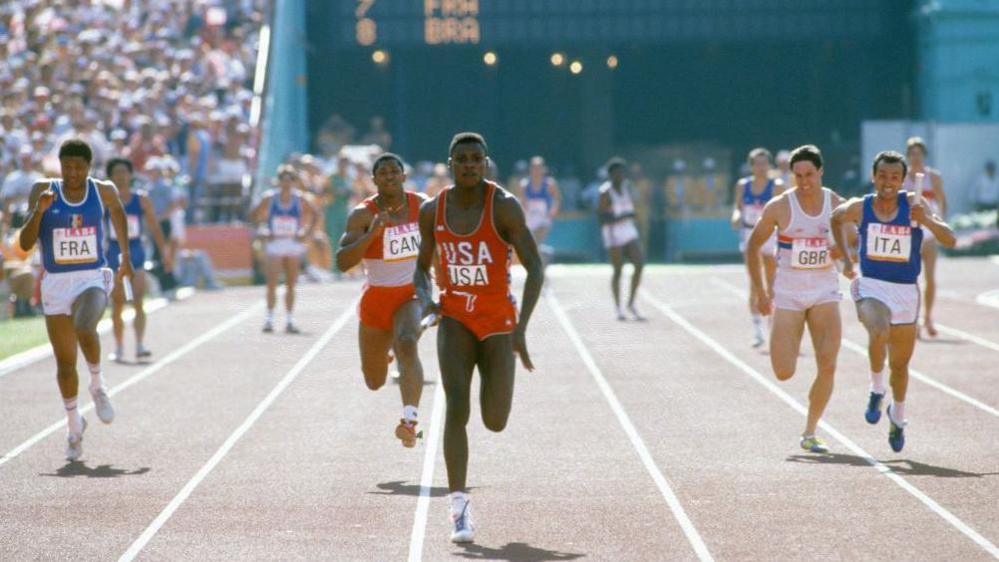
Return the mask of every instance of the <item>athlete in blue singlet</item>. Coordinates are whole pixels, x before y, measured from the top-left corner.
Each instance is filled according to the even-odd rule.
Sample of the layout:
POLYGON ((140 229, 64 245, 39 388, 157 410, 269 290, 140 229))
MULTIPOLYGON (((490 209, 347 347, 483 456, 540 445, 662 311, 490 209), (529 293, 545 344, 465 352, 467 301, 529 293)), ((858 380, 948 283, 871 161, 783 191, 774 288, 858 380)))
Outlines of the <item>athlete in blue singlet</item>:
MULTIPOLYGON (((19 236, 20 246, 27 250, 40 241, 44 269, 41 290, 47 330, 57 363, 57 379, 67 413, 68 433, 67 460, 76 461, 82 454, 82 436, 87 424, 77 409, 78 377, 76 366, 78 344, 85 356, 91 376, 90 390, 98 416, 105 424, 113 421, 114 411, 103 383, 100 344, 96 326, 107 305, 108 295, 112 288, 113 274, 106 264, 103 244, 106 214, 110 216, 111 226, 119 237, 126 237, 127 223, 120 199, 113 184, 88 177, 93 154, 89 144, 77 138, 63 142, 59 150, 61 179, 41 180, 33 186, 29 200, 31 212, 19 236)), ((118 279, 133 275, 128 247, 122 251, 124 261, 118 272, 118 279)))
POLYGON ((306 251, 305 242, 311 240, 317 221, 318 213, 314 205, 306 199, 298 188, 300 181, 298 173, 292 165, 284 164, 278 167, 277 176, 278 190, 266 193, 251 213, 252 220, 263 227, 261 231, 265 240, 265 250, 267 289, 267 315, 263 330, 268 333, 273 332, 274 310, 276 303, 276 289, 281 271, 285 272, 286 333, 299 333, 293 321, 293 312, 295 297, 295 286, 298 276, 302 257, 306 251))
MULTIPOLYGON (((136 341, 136 361, 148 357, 152 354, 143 344, 146 322, 146 316, 143 304, 146 280, 144 268, 146 254, 143 244, 143 235, 147 232, 151 234, 163 260, 164 271, 172 272, 172 258, 166 250, 166 243, 160 225, 156 218, 151 201, 144 191, 133 190, 131 186, 133 169, 131 161, 121 158, 113 158, 106 166, 106 172, 117 188, 126 214, 128 233, 128 243, 134 275, 131 282, 133 289, 133 305, 135 312, 133 323, 136 341)), ((112 318, 116 349, 109 357, 115 361, 123 361, 124 324, 121 317, 126 297, 122 286, 117 284, 112 292, 112 318)), ((119 268, 121 257, 120 242, 113 230, 109 230, 108 264, 114 271, 119 268)))
POLYGON ((837 246, 846 242, 845 225, 859 224, 859 256, 861 275, 856 277, 850 255, 844 255, 844 275, 852 280, 851 292, 856 304, 859 319, 869 333, 870 390, 865 418, 868 423, 875 424, 880 420, 882 401, 887 391, 883 370, 889 358, 892 403, 886 408, 889 420, 889 444, 896 453, 904 447, 905 403, 908 380, 908 365, 913 352, 917 333, 920 294, 917 282, 921 267, 920 251, 923 235, 920 225, 931 232, 942 245, 950 247, 956 242, 951 228, 902 187, 908 170, 904 157, 895 151, 883 151, 874 158, 872 177, 876 193, 847 201, 834 211, 831 223, 837 246))

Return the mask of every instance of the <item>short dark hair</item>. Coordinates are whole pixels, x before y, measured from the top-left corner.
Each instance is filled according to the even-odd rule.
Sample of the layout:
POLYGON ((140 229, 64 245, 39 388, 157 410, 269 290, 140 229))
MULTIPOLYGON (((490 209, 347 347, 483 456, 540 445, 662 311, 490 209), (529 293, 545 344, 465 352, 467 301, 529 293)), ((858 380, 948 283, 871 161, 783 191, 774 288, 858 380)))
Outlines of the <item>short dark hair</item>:
POLYGON ((378 156, 374 161, 372 165, 372 176, 376 173, 378 168, 381 163, 386 161, 393 160, 399 165, 400 169, 405 170, 405 166, 401 157, 393 153, 387 152, 378 156))
POLYGON ((823 161, 821 152, 817 146, 809 144, 801 146, 793 150, 790 156, 789 164, 792 168, 796 162, 803 161, 811 162, 817 169, 821 169, 823 165, 823 161))
POLYGON ((278 166, 275 177, 280 179, 282 175, 286 174, 290 175, 294 179, 298 179, 299 175, 298 170, 292 165, 288 163, 283 163, 278 166))
POLYGON ((58 154, 59 159, 66 157, 81 157, 85 159, 88 164, 92 162, 93 154, 92 150, 89 144, 83 140, 78 138, 65 140, 61 145, 58 154))
POLYGON ((747 160, 748 164, 752 164, 753 160, 759 156, 766 156, 769 163, 772 159, 770 151, 763 147, 759 147, 751 150, 748 155, 747 160))
POLYGON ((907 154, 913 147, 919 147, 922 151, 924 155, 928 154, 928 150, 925 142, 923 138, 916 136, 907 139, 906 144, 906 150, 907 154))
POLYGON ((485 152, 488 153, 488 148, 485 140, 480 134, 472 132, 462 132, 455 135, 452 140, 449 147, 449 155, 453 153, 454 150, 458 145, 474 143, 480 144, 485 152))
POLYGON ((133 163, 128 159, 120 157, 115 157, 108 161, 105 168, 107 177, 110 178, 112 174, 115 167, 119 165, 124 165, 128 170, 130 174, 134 171, 133 167, 133 163))
POLYGON ((623 168, 627 166, 626 161, 622 158, 614 156, 606 162, 605 167, 608 174, 612 172, 616 168, 620 167, 623 168))
POLYGON ((903 168, 903 178, 907 173, 907 163, 903 155, 896 151, 890 150, 880 152, 875 156, 872 167, 872 173, 876 173, 878 165, 882 162, 889 164, 901 164, 903 168))

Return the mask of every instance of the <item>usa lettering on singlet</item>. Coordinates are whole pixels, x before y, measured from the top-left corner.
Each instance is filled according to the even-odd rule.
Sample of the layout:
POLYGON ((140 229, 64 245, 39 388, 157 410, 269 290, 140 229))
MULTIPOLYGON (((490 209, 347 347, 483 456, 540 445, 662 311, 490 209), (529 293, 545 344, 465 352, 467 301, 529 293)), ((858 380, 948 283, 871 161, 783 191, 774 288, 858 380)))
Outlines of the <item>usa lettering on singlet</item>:
POLYGON ((447 274, 451 285, 456 287, 485 286, 489 285, 488 265, 495 262, 485 241, 461 241, 459 242, 443 242, 438 245, 438 250, 445 258, 447 265, 447 274))

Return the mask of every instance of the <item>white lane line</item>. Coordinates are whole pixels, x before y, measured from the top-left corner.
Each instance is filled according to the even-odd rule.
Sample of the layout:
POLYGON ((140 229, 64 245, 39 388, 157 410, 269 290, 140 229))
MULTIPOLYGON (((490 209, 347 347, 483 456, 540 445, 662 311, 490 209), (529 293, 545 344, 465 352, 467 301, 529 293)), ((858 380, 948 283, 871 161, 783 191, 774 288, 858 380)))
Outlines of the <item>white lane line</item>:
MULTIPOLYGON (((211 329, 167 355, 162 359, 125 380, 108 391, 108 395, 112 396, 148 377, 231 328, 241 323, 254 314, 258 314, 263 303, 258 303, 257 305, 249 308, 211 329)), ((44 429, 0 458, 0 466, 12 460, 28 449, 54 432, 66 426, 66 420, 64 418, 44 429)), ((79 413, 83 414, 93 409, 93 402, 81 408, 79 413)))
POLYGON ((132 561, 198 486, 212 471, 240 439, 331 340, 347 323, 355 313, 358 298, 353 300, 324 334, 320 337, 258 405, 236 430, 232 433, 215 453, 187 483, 120 558, 119 562, 132 561))
MULTIPOLYGON (((987 539, 920 490, 874 458, 858 445, 825 421, 820 421, 818 425, 836 440, 845 446, 856 455, 862 458, 875 469, 921 502, 932 511, 999 560, 999 549, 987 539)), ((766 377, 738 358, 715 340, 694 326, 664 303, 643 292, 642 297, 671 320, 775 395, 797 412, 807 417, 807 408, 766 377)))
POLYGON ((713 561, 712 557, 699 533, 694 526, 665 477, 658 467, 640 435, 605 377, 579 335, 568 316, 562 308, 553 291, 548 288, 545 292, 545 299, 557 318, 605 397, 623 429, 672 512, 698 557, 702 561, 713 561))
POLYGON ((987 306, 999 309, 999 290, 990 290, 977 295, 976 299, 976 303, 987 306))
POLYGON ((446 398, 444 394, 441 377, 438 373, 438 377, 434 397, 434 402, 431 420, 429 428, 430 433, 426 443, 421 480, 420 494, 415 512, 408 557, 409 562, 420 562, 422 558, 423 547, 435 467, 435 461, 443 430, 443 417, 446 398))
MULTIPOLYGON (((947 385, 942 383, 923 373, 910 367, 909 372, 911 377, 985 412, 999 418, 999 410, 947 385)), ((746 293, 728 282, 718 278, 711 278, 712 283, 742 298, 746 298, 746 293)), ((868 355, 866 347, 849 340, 844 336, 841 341, 844 347, 866 358, 868 355)))
MULTIPOLYGON (((0 378, 35 362, 52 356, 51 348, 49 343, 45 343, 6 358, 0 362, 0 378)), ((157 298, 146 302, 144 307, 147 314, 151 314, 167 306, 168 302, 165 298, 157 298)), ((108 318, 100 321, 97 326, 98 333, 102 335, 112 331, 112 321, 108 318)), ((177 291, 177 300, 184 300, 194 293, 193 289, 185 287, 177 291)), ((134 309, 129 308, 122 313, 123 322, 127 325, 131 323, 135 315, 134 309)))
POLYGON ((939 331, 970 341, 978 345, 995 351, 999 351, 999 344, 973 334, 951 327, 942 325, 938 322, 934 324, 939 331))

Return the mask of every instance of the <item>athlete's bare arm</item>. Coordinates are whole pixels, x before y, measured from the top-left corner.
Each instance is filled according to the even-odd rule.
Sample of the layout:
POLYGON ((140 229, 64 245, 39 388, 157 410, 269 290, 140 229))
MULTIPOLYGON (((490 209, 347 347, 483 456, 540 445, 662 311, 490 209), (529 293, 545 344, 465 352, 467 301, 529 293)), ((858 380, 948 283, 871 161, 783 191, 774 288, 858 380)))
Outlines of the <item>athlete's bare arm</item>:
POLYGON ((26 251, 31 249, 38 239, 40 224, 42 216, 51 206, 54 200, 54 192, 49 189, 50 183, 48 180, 35 182, 29 195, 29 205, 30 213, 19 233, 19 246, 26 251))
POLYGON ((598 203, 598 219, 601 224, 608 224, 614 222, 613 208, 611 198, 608 190, 604 192, 600 193, 598 203))
POLYGON ((250 219, 257 225, 258 225, 266 221, 268 217, 268 210, 271 204, 272 194, 265 194, 250 213, 250 219))
POLYGON ((114 230, 120 243, 120 262, 117 274, 118 279, 124 276, 132 277, 133 273, 128 242, 128 227, 126 215, 120 199, 117 187, 111 181, 94 180, 97 189, 105 208, 109 214, 111 226, 114 230))
POLYGON ((930 175, 931 186, 934 192, 936 200, 938 201, 938 207, 942 218, 947 216, 947 202, 942 177, 940 174, 934 171, 930 175))
POLYGON ((942 219, 931 212, 926 204, 917 204, 915 201, 915 195, 910 193, 908 197, 910 205, 910 212, 912 220, 916 221, 930 230, 937 239, 938 243, 946 247, 953 247, 956 243, 956 238, 951 228, 942 219))
POLYGON ((526 344, 526 328, 539 297, 544 278, 544 268, 535 240, 527 226, 523 210, 512 195, 502 190, 496 190, 494 205, 494 216, 498 233, 506 241, 513 246, 522 264, 527 271, 527 275, 522 296, 520 313, 514 335, 514 351, 520 355, 523 364, 529 371, 534 369, 526 344))
POLYGON ((739 230, 742 223, 742 208, 744 192, 743 191, 744 188, 742 179, 736 181, 737 182, 734 189, 734 206, 731 218, 731 225, 734 230, 739 230))
POLYGON ((381 234, 383 220, 380 215, 375 215, 365 205, 359 205, 353 209, 349 215, 345 231, 340 240, 336 256, 337 267, 342 271, 347 271, 360 263, 364 253, 376 236, 381 234))
POLYGON ((562 196, 558 184, 554 178, 550 178, 548 185, 548 190, 549 194, 552 198, 552 206, 549 212, 550 217, 554 218, 558 213, 562 204, 562 196))
POLYGON ((145 219, 147 228, 151 234, 163 260, 163 269, 168 272, 172 271, 172 257, 168 254, 167 249, 166 241, 159 223, 155 215, 151 201, 147 196, 136 194, 139 198, 145 219))
MULTIPOLYGON (((831 215, 831 228, 836 247, 847 248, 848 233, 847 229, 852 225, 859 224, 862 218, 863 198, 854 198, 836 206, 831 215)), ((844 251, 840 257, 843 261, 842 274, 849 279, 853 279, 856 275, 853 269, 853 263, 848 251, 844 251)))
MULTIPOLYGON (((765 285, 763 281, 761 258, 761 248, 779 226, 784 215, 789 212, 786 197, 782 195, 771 199, 765 206, 761 217, 752 230, 747 243, 745 262, 751 283, 751 289, 757 301, 760 312, 765 315, 770 314, 770 306, 772 295, 766 294, 765 285)), ((788 222, 785 217, 784 222, 788 222)))
POLYGON ((299 192, 300 199, 303 204, 303 217, 306 221, 307 225, 305 231, 296 237, 299 242, 309 241, 312 240, 314 231, 318 222, 319 212, 313 200, 314 194, 303 192, 299 192))
POLYGON ((430 314, 439 312, 439 305, 434 302, 431 275, 431 270, 436 249, 435 232, 437 198, 446 196, 446 192, 442 192, 435 197, 424 202, 420 207, 419 222, 421 237, 420 247, 414 277, 415 291, 421 303, 423 311, 421 316, 425 317, 430 314))

